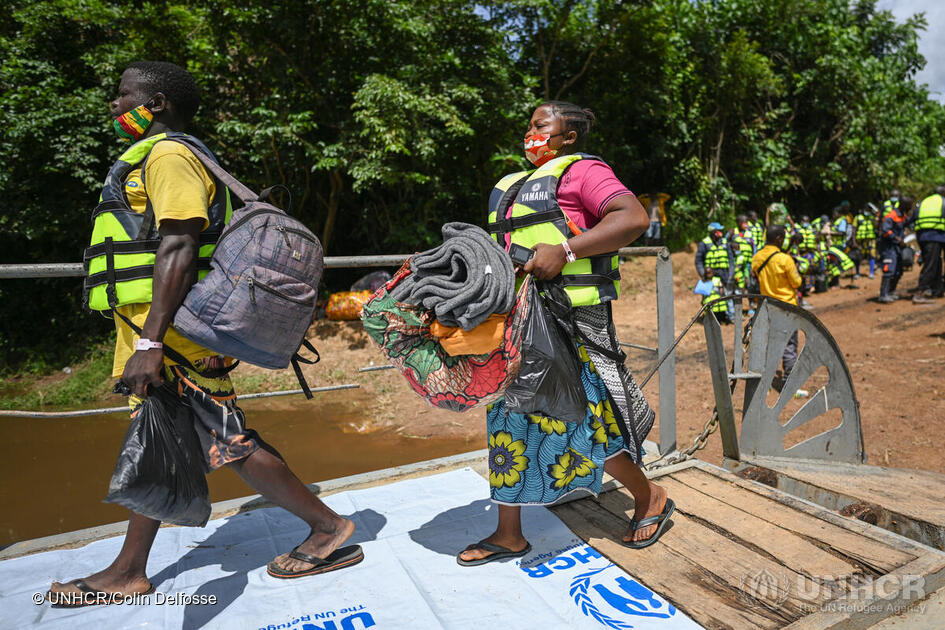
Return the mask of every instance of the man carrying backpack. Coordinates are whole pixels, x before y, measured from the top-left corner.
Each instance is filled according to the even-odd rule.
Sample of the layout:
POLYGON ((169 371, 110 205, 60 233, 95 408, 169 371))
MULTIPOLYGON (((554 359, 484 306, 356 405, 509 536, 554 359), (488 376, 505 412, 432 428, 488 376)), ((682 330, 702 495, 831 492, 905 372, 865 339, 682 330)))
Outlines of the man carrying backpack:
MULTIPOLYGON (((349 566, 364 558, 359 545, 341 547, 354 531, 354 524, 325 506, 291 471, 278 453, 247 427, 225 367, 229 360, 182 337, 170 323, 213 249, 214 238, 230 217, 229 193, 216 177, 210 175, 187 145, 164 139, 178 137, 202 147, 197 140, 182 133, 197 111, 200 95, 191 75, 173 63, 134 62, 122 74, 118 96, 110 105, 116 133, 131 144, 110 170, 94 217, 92 244, 86 254, 90 276, 86 283, 90 309, 114 312, 117 334, 113 372, 129 390, 132 416, 148 396, 150 387, 173 392, 193 421, 207 471, 230 465, 256 492, 308 522, 312 534, 289 554, 281 555, 268 565, 269 575, 281 578, 303 577, 349 566)), ((116 559, 106 569, 66 583, 54 582, 46 598, 55 605, 73 607, 109 601, 109 596, 148 593, 155 589, 146 576, 146 564, 160 521, 132 511, 123 545, 116 559)))

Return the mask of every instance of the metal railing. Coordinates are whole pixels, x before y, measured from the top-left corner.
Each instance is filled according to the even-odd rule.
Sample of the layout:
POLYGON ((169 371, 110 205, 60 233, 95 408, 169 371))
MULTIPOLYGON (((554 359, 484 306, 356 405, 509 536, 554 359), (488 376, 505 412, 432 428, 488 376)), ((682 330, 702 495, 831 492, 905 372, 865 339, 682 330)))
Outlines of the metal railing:
MULTIPOLYGON (((676 449, 676 397, 674 337, 675 325, 673 286, 673 273, 669 250, 664 247, 627 247, 617 251, 621 258, 656 256, 657 322, 657 348, 628 343, 622 345, 662 356, 667 355, 658 369, 658 394, 660 413, 659 450, 663 455, 676 449)), ((86 273, 81 263, 40 263, 36 264, 0 264, 0 279, 17 279, 71 277, 82 277, 86 273)), ((325 269, 379 267, 398 267, 410 256, 404 253, 391 255, 325 257, 325 269)), ((110 408, 102 410, 86 410, 74 412, 0 412, 0 416, 35 417, 79 417, 97 412, 108 413, 125 408, 110 408)), ((287 390, 283 392, 273 392, 247 395, 242 398, 297 394, 301 390, 287 390)), ((319 388, 311 391, 327 391, 331 388, 319 388)), ((339 386, 345 388, 358 386, 339 386)))

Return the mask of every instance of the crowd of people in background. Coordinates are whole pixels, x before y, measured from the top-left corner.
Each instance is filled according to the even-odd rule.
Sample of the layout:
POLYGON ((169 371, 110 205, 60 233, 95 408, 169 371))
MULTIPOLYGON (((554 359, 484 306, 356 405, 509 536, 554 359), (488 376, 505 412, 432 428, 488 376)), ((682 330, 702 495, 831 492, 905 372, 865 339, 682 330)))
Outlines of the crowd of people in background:
POLYGON ((716 300, 721 297, 759 292, 758 276, 752 269, 752 259, 769 244, 766 234, 771 225, 783 226, 784 236, 778 250, 790 255, 800 279, 795 300, 786 300, 808 309, 812 305, 806 298, 812 294, 825 292, 839 285, 842 277, 861 278, 861 270, 873 279, 878 272, 882 276, 877 302, 886 305, 899 299, 897 288, 903 273, 915 264, 921 265, 918 285, 912 289, 914 303, 925 304, 945 296, 945 279, 943 275, 943 254, 945 250, 945 184, 919 203, 895 189, 879 208, 871 202, 856 210, 845 200, 829 213, 814 218, 804 215, 795 220, 781 203, 771 204, 765 211, 764 221, 754 211, 736 217, 735 225, 727 228, 717 221, 707 225, 707 235, 698 243, 695 265, 699 280, 694 291, 703 296, 703 305, 713 302, 710 308, 721 323, 732 323, 735 306, 740 302, 749 316, 754 315, 749 300, 716 300))

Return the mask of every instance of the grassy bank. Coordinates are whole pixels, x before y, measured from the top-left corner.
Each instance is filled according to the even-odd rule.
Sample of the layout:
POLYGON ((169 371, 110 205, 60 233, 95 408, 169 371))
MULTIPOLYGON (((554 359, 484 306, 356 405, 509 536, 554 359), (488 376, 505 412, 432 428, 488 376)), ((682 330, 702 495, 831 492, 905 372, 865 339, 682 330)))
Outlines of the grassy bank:
MULTIPOLYGON (((62 370, 36 369, 8 375, 0 376, 0 409, 32 411, 55 408, 89 408, 103 405, 110 397, 115 379, 111 377, 114 339, 96 346, 81 362, 62 370)), ((243 394, 294 389, 300 387, 290 370, 274 371, 241 364, 231 375, 236 391, 243 394)), ((103 406, 114 406, 120 404, 116 398, 103 406)))
POLYGON ((78 407, 100 401, 111 391, 112 383, 111 374, 112 364, 113 342, 96 345, 84 360, 63 370, 49 371, 30 371, 0 378, 0 409, 38 410, 47 407, 78 407))

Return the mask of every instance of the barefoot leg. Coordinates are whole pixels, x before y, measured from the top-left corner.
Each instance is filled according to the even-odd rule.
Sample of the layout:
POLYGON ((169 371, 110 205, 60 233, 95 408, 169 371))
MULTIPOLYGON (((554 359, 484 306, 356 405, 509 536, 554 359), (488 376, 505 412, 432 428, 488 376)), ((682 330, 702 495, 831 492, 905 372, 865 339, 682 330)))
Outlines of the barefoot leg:
MULTIPOLYGON (((246 458, 229 464, 248 484, 267 499, 303 519, 311 529, 310 535, 299 547, 300 552, 320 558, 325 558, 342 545, 354 532, 354 523, 333 511, 316 496, 292 472, 284 461, 268 450, 260 448, 246 458)), ((291 558, 284 554, 274 560, 278 566, 287 571, 300 571, 312 567, 309 563, 291 558)))
MULTIPOLYGON (((514 551, 520 551, 526 547, 527 542, 522 533, 521 520, 521 508, 517 506, 498 505, 498 523, 496 531, 484 541, 501 546, 514 551)), ((481 549, 471 549, 462 552, 459 557, 467 561, 479 559, 492 555, 492 552, 481 549)))
MULTIPOLYGON (((660 514, 665 506, 667 497, 665 489, 649 481, 639 466, 635 464, 626 452, 621 453, 607 460, 605 464, 605 471, 616 479, 628 489, 634 497, 635 509, 633 518, 638 521, 644 518, 660 514)), ((657 526, 651 525, 634 531, 630 531, 623 537, 624 541, 639 541, 647 539, 655 533, 657 526)))
MULTIPOLYGON (((113 562, 105 569, 82 579, 93 589, 109 593, 133 594, 146 592, 151 586, 146 574, 146 567, 149 553, 161 522, 132 512, 130 515, 128 529, 121 550, 113 562)), ((53 581, 50 593, 80 593, 81 591, 71 582, 61 583, 53 581)))

